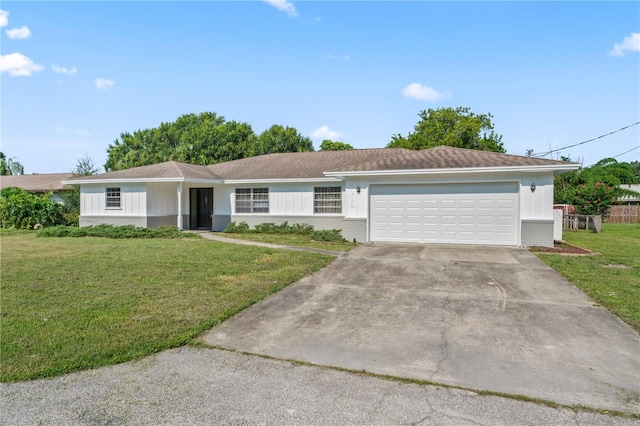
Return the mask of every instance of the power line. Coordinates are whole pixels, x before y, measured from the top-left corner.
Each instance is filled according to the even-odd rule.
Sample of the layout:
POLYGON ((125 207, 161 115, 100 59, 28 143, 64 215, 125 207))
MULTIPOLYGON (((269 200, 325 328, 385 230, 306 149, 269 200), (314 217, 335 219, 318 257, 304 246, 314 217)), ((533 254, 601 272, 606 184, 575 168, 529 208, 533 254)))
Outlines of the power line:
MULTIPOLYGON (((640 148, 640 146, 638 146, 624 152, 611 157, 606 157, 609 158, 616 158, 640 148)), ((597 163, 594 163, 590 165, 583 168, 586 168, 594 166, 597 163)))
POLYGON ((552 153, 584 144, 606 137, 626 129, 634 126, 640 124, 640 121, 623 127, 619 129, 597 137, 587 140, 571 145, 560 148, 542 153, 533 154, 534 157, 544 156, 552 153))
POLYGON ((636 146, 636 147, 626 151, 611 158, 616 158, 633 151, 637 149, 640 149, 640 146, 636 146))

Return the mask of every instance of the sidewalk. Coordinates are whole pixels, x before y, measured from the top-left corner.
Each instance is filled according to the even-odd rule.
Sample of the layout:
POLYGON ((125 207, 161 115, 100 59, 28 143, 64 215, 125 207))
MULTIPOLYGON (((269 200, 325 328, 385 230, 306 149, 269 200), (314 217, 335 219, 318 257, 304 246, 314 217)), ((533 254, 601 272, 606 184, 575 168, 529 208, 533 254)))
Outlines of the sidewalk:
POLYGON ((238 239, 220 236, 205 230, 187 230, 183 231, 199 235, 206 239, 220 242, 244 245, 266 247, 276 249, 311 252, 330 255, 337 257, 345 253, 344 252, 334 251, 314 248, 283 245, 248 240, 238 239))

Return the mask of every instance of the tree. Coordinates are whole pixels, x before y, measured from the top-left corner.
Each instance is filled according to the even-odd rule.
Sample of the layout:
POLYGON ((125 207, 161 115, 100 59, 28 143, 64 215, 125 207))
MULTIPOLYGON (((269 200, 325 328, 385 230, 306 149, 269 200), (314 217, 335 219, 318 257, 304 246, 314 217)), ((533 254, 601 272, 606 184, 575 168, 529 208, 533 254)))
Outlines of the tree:
POLYGON ((324 151, 351 150, 354 149, 351 145, 343 142, 330 140, 326 139, 328 140, 323 140, 323 141, 320 146, 320 151, 324 151))
MULTIPOLYGON (((621 188, 621 184, 633 184, 638 182, 631 164, 618 161, 612 158, 606 158, 589 167, 562 174, 554 178, 554 203, 575 205, 578 214, 607 214, 610 205, 616 202, 622 195, 639 195, 634 192, 621 188)), ((563 161, 570 161, 569 159, 562 157, 563 161)))
POLYGON ((73 175, 78 176, 88 176, 97 174, 100 170, 98 166, 96 166, 92 157, 89 157, 85 151, 84 157, 77 160, 76 166, 73 172, 73 175))
POLYGON ((46 226, 65 224, 60 205, 48 198, 48 196, 35 194, 16 187, 8 187, 0 190, 0 226, 4 228, 31 229, 36 224, 41 224, 46 226))
POLYGON ((405 137, 398 134, 393 135, 387 147, 392 148, 404 148, 418 150, 426 149, 442 145, 487 151, 500 152, 506 152, 503 146, 501 135, 495 133, 491 114, 476 114, 464 107, 444 108, 424 110, 419 113, 420 120, 414 128, 414 132, 409 134, 405 137))
POLYGON ((24 174, 24 168, 21 163, 19 163, 14 157, 7 158, 4 153, 0 152, 0 175, 20 175, 24 174))
POLYGON ((275 124, 268 129, 261 133, 258 137, 257 143, 254 150, 254 155, 259 155, 286 152, 304 152, 313 151, 313 144, 311 139, 300 134, 295 128, 285 127, 275 124))
POLYGON ((640 181, 640 161, 633 161, 635 162, 631 162, 630 165, 637 180, 640 181))
POLYGON ((301 135, 293 128, 274 125, 258 137, 248 123, 229 121, 213 112, 205 112, 198 114, 186 114, 177 118, 175 122, 161 123, 157 128, 136 130, 133 134, 127 132, 123 133, 107 148, 108 158, 104 167, 106 172, 167 161, 178 161, 193 164, 205 165, 274 152, 286 152, 313 151, 312 140, 301 135))

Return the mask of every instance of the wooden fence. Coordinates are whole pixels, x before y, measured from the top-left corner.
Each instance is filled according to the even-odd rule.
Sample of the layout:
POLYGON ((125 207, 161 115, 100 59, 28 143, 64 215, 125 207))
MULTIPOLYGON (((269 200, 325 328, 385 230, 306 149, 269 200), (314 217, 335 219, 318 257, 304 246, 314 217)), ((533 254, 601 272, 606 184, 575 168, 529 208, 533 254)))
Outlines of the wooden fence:
POLYGON ((602 217, 599 215, 586 215, 568 214, 563 216, 563 229, 569 230, 588 229, 595 230, 597 234, 601 232, 602 222, 602 217))
POLYGON ((640 223, 640 205, 614 205, 613 207, 612 205, 606 220, 609 223, 640 223))

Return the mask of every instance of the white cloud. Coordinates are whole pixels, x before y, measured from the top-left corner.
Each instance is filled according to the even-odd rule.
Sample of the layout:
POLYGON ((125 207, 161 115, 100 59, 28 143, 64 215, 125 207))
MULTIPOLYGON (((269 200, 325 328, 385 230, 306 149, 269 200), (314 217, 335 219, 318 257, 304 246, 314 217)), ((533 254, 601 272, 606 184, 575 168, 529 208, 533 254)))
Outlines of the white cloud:
POLYGON ((8 25, 8 18, 9 12, 5 11, 0 9, 0 27, 3 27, 8 25))
POLYGON ((17 28, 5 30, 10 39, 25 39, 30 37, 31 33, 28 27, 24 26, 20 28, 17 28))
POLYGON ((106 90, 112 88, 115 84, 115 82, 111 80, 107 79, 100 78, 96 78, 94 81, 95 84, 98 89, 106 90))
POLYGON ((342 136, 342 134, 338 132, 329 129, 327 125, 323 125, 312 132, 310 136, 315 139, 329 139, 334 140, 342 136))
POLYGON ((608 56, 624 56, 626 51, 640 51, 640 33, 631 33, 631 35, 624 38, 622 42, 613 46, 612 50, 608 52, 608 56))
POLYGON ((12 76, 30 76, 35 72, 40 72, 44 68, 40 65, 36 64, 29 58, 17 52, 5 55, 0 55, 0 73, 8 72, 12 76))
POLYGON ((61 126, 54 126, 53 131, 60 134, 69 134, 71 133, 76 135, 85 137, 90 136, 90 134, 87 130, 77 128, 72 130, 71 129, 67 129, 61 126))
POLYGON ((297 17, 298 15, 294 5, 290 2, 286 0, 262 0, 273 6, 279 10, 287 13, 289 17, 297 17))
POLYGON ((338 59, 345 60, 349 60, 352 58, 348 55, 340 55, 338 56, 329 54, 329 55, 326 56, 330 59, 336 60, 338 59))
POLYGON ((53 73, 60 74, 72 75, 77 73, 77 69, 75 67, 71 68, 61 67, 54 64, 52 66, 53 73))
POLYGON ((446 97, 450 98, 452 94, 448 93, 441 93, 437 91, 430 86, 424 86, 419 83, 412 83, 403 88, 403 94, 404 96, 420 100, 435 101, 439 100, 446 97))

